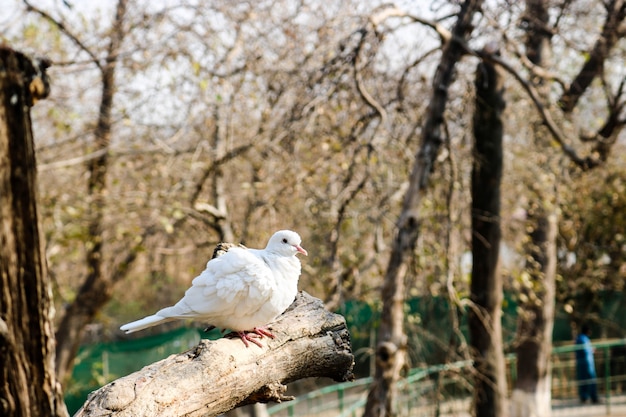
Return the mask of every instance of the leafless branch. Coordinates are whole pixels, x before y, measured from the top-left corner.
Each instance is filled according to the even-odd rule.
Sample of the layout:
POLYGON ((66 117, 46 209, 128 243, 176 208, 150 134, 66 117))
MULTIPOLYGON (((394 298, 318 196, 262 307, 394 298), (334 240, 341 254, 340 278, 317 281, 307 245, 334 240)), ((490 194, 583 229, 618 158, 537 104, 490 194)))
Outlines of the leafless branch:
POLYGON ((361 96, 370 106, 374 108, 381 118, 381 125, 388 129, 388 116, 386 111, 382 105, 368 92, 364 84, 361 69, 368 64, 362 63, 361 52, 361 48, 366 37, 364 33, 357 48, 354 65, 355 77, 357 88, 361 96))
POLYGON ((453 38, 453 34, 442 25, 435 21, 423 18, 419 16, 411 14, 394 6, 386 7, 369 17, 371 22, 376 27, 386 20, 392 17, 404 18, 408 18, 414 22, 425 25, 434 29, 441 39, 442 43, 447 43, 453 38))
POLYGON ((488 61, 494 62, 515 78, 516 80, 528 94, 540 115, 544 123, 550 132, 555 141, 559 144, 562 150, 568 158, 583 170, 587 170, 595 167, 601 162, 596 159, 591 157, 580 157, 573 146, 569 144, 566 137, 552 117, 550 112, 543 103, 538 92, 533 85, 526 80, 522 75, 509 64, 499 56, 488 54, 478 51, 477 55, 488 61))
POLYGON ((101 71, 103 71, 103 67, 98 58, 77 36, 73 34, 65 24, 51 16, 50 14, 43 10, 37 7, 32 5, 28 0, 23 0, 25 5, 27 6, 27 10, 34 12, 38 14, 53 24, 83 51, 88 54, 91 59, 91 62, 95 64, 99 69, 101 71))

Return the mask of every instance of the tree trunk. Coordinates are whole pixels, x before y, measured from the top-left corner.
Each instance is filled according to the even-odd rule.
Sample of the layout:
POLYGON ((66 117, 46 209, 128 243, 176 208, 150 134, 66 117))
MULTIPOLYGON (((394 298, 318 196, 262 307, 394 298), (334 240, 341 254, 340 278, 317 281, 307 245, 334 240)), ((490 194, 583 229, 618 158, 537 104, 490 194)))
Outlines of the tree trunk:
POLYGON ((556 250, 557 216, 543 198, 529 210, 528 227, 532 228, 530 235, 530 246, 527 251, 529 258, 526 269, 530 287, 523 290, 526 302, 520 304, 522 308, 518 321, 516 355, 517 353, 517 378, 512 395, 512 417, 536 416, 543 417, 551 415, 551 368, 552 334, 554 319, 554 308, 556 265, 556 250))
POLYGON ((62 396, 62 390, 55 377, 54 362, 53 308, 50 284, 48 280, 43 239, 39 229, 36 192, 36 163, 30 116, 30 108, 36 100, 47 96, 48 88, 44 62, 32 61, 20 53, 3 46, 0 50, 0 223, 0 276, 1 280, 0 309, 0 416, 66 416, 67 412, 62 396))
POLYGON ((204 340, 196 347, 184 353, 174 355, 146 367, 139 371, 110 383, 91 394, 84 406, 77 413, 74 417, 103 416, 131 416, 135 417, 148 416, 215 416, 239 406, 260 402, 289 400, 294 398, 283 396, 286 388, 283 384, 307 377, 329 377, 337 381, 351 380, 354 360, 351 350, 350 339, 344 318, 325 310, 322 302, 305 293, 300 293, 290 308, 270 326, 276 339, 263 339, 263 349, 253 345, 245 347, 238 337, 210 341, 204 340))
POLYGON ((476 375, 474 385, 474 396, 475 416, 480 417, 499 417, 505 413, 506 383, 501 324, 502 280, 498 270, 499 249, 501 236, 500 223, 500 190, 503 161, 503 133, 502 112, 505 106, 503 78, 493 63, 481 62, 476 69, 476 104, 473 126, 475 140, 474 145, 471 193, 472 197, 472 249, 471 308, 469 314, 469 330, 476 375))
MULTIPOLYGON (((551 369, 550 356, 552 348, 552 332, 554 321, 554 298, 556 271, 556 209, 554 199, 554 183, 549 180, 536 183, 531 191, 536 195, 528 210, 528 218, 529 242, 525 250, 528 259, 524 274, 527 278, 521 291, 520 312, 518 320, 516 353, 517 357, 517 376, 511 397, 511 417, 523 417, 528 416, 545 417, 551 415, 551 369)), ((551 61, 551 35, 547 28, 549 24, 548 0, 527 0, 525 18, 527 22, 527 57, 537 66, 548 67, 551 61)), ((537 170, 547 179, 553 179, 554 175, 544 175, 553 169, 554 154, 547 143, 545 128, 536 122, 532 133, 538 146, 545 147, 546 162, 540 165, 537 170)), ((546 101, 549 93, 549 86, 540 79, 536 79, 532 82, 546 101)))
POLYGON ((441 60, 437 68, 433 82, 433 91, 422 133, 422 139, 409 180, 409 186, 404 198, 402 209, 397 225, 397 231, 392 244, 391 253, 382 289, 383 307, 378 335, 378 345, 376 351, 376 369, 373 382, 368 395, 364 416, 368 417, 396 415, 395 404, 397 397, 397 383, 401 376, 401 371, 407 367, 406 350, 407 338, 404 332, 405 259, 413 250, 418 237, 420 220, 419 207, 422 195, 426 188, 442 142, 444 116, 448 95, 448 89, 452 81, 456 64, 466 52, 462 44, 473 29, 472 21, 474 14, 482 8, 482 0, 465 0, 462 5, 452 32, 452 38, 444 45, 441 60))
MULTIPOLYGON (((87 247, 86 261, 88 272, 84 282, 74 299, 65 312, 57 330, 56 370, 59 380, 65 384, 71 375, 74 359, 80 345, 85 326, 91 322, 99 311, 110 299, 115 281, 112 276, 123 276, 112 271, 107 276, 103 264, 104 257, 103 250, 103 230, 108 162, 108 153, 111 136, 112 122, 111 117, 115 87, 115 69, 125 31, 123 24, 125 17, 127 0, 119 0, 118 3, 105 63, 99 67, 102 74, 102 94, 98 121, 95 133, 95 150, 101 152, 99 156, 88 162, 88 196, 90 197, 91 217, 89 221, 88 231, 90 243, 87 247)), ((133 254, 126 258, 135 260, 133 254)), ((121 268, 127 268, 124 263, 121 268)))

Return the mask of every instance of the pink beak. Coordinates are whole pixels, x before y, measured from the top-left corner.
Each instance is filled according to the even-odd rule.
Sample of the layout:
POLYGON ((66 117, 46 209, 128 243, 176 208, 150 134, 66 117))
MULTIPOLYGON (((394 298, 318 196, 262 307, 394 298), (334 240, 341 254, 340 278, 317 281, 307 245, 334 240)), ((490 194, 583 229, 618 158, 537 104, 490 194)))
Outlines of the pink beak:
POLYGON ((308 254, 306 250, 299 245, 295 245, 295 247, 297 251, 298 252, 304 254, 306 256, 308 256, 308 254))

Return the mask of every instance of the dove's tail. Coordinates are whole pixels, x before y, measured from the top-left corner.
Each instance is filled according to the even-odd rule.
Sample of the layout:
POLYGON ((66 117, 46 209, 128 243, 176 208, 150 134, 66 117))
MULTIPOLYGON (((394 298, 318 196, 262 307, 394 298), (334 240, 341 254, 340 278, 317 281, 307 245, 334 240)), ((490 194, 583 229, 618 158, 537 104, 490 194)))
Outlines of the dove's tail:
POLYGON ((121 330, 126 332, 127 334, 142 330, 147 328, 173 320, 172 318, 155 315, 151 315, 144 318, 124 325, 120 327, 121 330))

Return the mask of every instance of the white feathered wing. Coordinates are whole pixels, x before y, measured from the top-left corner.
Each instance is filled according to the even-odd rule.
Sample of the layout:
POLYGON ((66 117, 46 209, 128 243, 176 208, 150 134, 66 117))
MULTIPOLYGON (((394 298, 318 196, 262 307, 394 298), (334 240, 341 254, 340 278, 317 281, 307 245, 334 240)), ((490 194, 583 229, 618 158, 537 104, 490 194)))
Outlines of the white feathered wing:
MULTIPOLYGON (((181 300, 173 306, 162 309, 155 314, 127 324, 119 328, 127 333, 138 331, 159 324, 176 319, 192 318, 222 329, 229 329, 237 331, 249 330, 266 324, 284 311, 288 304, 283 309, 284 301, 277 306, 271 295, 280 293, 276 287, 281 283, 275 279, 269 265, 260 257, 250 250, 235 247, 230 249, 223 255, 208 262, 204 271, 192 281, 192 285, 181 300)), ((295 286, 289 303, 293 300, 297 291, 297 278, 294 283, 287 283, 295 286)))

